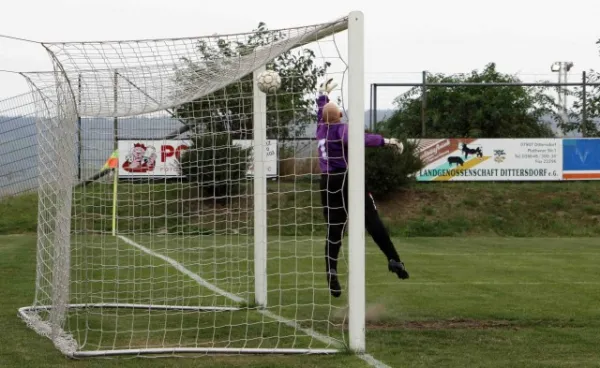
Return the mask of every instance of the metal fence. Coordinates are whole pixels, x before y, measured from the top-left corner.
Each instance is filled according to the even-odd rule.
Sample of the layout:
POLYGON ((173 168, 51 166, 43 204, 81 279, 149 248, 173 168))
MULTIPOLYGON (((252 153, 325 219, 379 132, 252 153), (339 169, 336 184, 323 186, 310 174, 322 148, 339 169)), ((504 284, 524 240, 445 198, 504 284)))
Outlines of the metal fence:
POLYGON ((37 111, 34 95, 31 93, 27 93, 8 98, 0 101, 0 156, 2 160, 0 164, 0 198, 20 194, 37 189, 38 159, 38 146, 37 142, 38 132, 36 127, 37 111))
MULTIPOLYGON (((564 111, 563 115, 569 115, 568 108, 566 104, 566 96, 574 94, 568 89, 571 87, 579 88, 578 98, 580 101, 580 121, 588 121, 588 108, 587 103, 591 87, 600 87, 600 82, 591 82, 587 72, 582 72, 580 81, 576 82, 508 82, 504 83, 500 82, 488 83, 452 82, 447 83, 433 82, 428 80, 429 73, 426 71, 421 72, 421 81, 417 82, 391 83, 386 82, 378 83, 372 83, 370 86, 370 105, 368 121, 368 125, 369 129, 374 130, 378 122, 378 91, 383 88, 396 88, 400 87, 417 88, 421 91, 419 98, 421 102, 421 138, 427 138, 427 134, 426 123, 428 115, 427 97, 429 91, 433 88, 472 87, 498 88, 499 87, 538 87, 551 89, 557 95, 559 104, 561 104, 564 111)), ((586 136, 585 128, 582 125, 582 135, 586 136)))

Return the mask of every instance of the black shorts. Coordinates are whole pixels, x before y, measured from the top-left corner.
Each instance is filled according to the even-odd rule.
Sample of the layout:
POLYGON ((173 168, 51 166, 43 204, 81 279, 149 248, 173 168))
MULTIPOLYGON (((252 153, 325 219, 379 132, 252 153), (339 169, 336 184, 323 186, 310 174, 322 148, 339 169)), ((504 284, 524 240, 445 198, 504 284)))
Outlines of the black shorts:
MULTIPOLYGON (((344 225, 347 219, 348 193, 348 178, 347 171, 335 172, 326 174, 322 174, 320 182, 321 197, 321 201, 323 208, 324 216, 329 225, 344 225)), ((375 213, 377 209, 372 195, 366 190, 365 197, 365 216, 375 213)))

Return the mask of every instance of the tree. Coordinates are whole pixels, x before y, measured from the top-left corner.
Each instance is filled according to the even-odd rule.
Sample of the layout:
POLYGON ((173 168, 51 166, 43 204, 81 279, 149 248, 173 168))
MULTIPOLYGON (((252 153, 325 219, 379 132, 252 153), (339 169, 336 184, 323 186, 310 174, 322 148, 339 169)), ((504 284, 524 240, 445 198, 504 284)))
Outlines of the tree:
MULTIPOLYGON (((319 65, 315 62, 315 54, 312 50, 304 48, 300 50, 287 52, 275 58, 267 67, 278 72, 282 79, 281 90, 275 95, 267 95, 267 134, 269 139, 282 139, 303 133, 307 125, 316 121, 316 107, 314 99, 318 80, 326 74, 329 62, 319 65)), ((196 132, 229 131, 234 139, 251 139, 253 124, 253 75, 249 74, 220 90, 178 107, 174 113, 177 117, 197 127, 196 132)), ((178 72, 176 81, 184 87, 198 82, 199 75, 219 75, 219 71, 235 70, 236 56, 250 55, 257 47, 266 46, 284 38, 283 32, 274 32, 267 29, 262 21, 244 43, 237 40, 219 39, 214 46, 202 41, 196 46, 202 62, 195 62, 185 58, 186 68, 178 72)))
MULTIPOLYGON (((234 139, 253 139, 253 75, 250 73, 214 92, 175 108, 174 115, 191 126, 191 147, 181 158, 183 175, 202 185, 203 195, 224 200, 236 194, 240 189, 235 185, 245 172, 249 159, 249 152, 232 146, 234 139)), ((273 60, 266 67, 279 73, 283 82, 278 93, 267 95, 267 138, 280 140, 303 134, 307 125, 316 121, 316 106, 315 97, 318 80, 326 74, 330 62, 317 66, 315 53, 309 49, 304 48, 286 52, 273 60)), ((228 83, 227 75, 237 71, 239 62, 262 46, 269 48, 273 43, 285 39, 285 33, 278 31, 270 32, 262 21, 255 30, 244 39, 237 38, 220 38, 215 42, 201 41, 196 45, 197 59, 183 58, 184 68, 177 70, 175 81, 183 92, 196 89, 198 85, 206 85, 206 77, 212 83, 228 83)))
POLYGON ((387 146, 374 148, 370 148, 365 151, 365 180, 367 189, 378 199, 387 199, 410 182, 414 181, 414 174, 423 168, 423 162, 418 153, 418 144, 414 141, 403 140, 404 150, 401 154, 395 147, 387 146))
POLYGON ((180 159, 182 171, 190 181, 197 183, 198 192, 196 197, 203 197, 212 199, 219 203, 228 203, 236 194, 243 193, 243 179, 246 175, 249 163, 250 151, 232 143, 231 135, 227 132, 208 134, 192 135, 190 148, 183 153, 180 159))
MULTIPOLYGON (((427 79, 429 83, 456 83, 455 87, 428 87, 425 114, 426 137, 479 137, 483 138, 528 137, 553 137, 552 129, 541 118, 559 119, 556 113, 556 104, 552 98, 544 93, 545 88, 514 86, 486 87, 459 85, 463 83, 490 83, 494 82, 519 83, 518 78, 497 72, 495 64, 491 62, 480 72, 475 70, 468 74, 446 76, 442 74, 429 75, 427 79)), ((398 97, 395 101, 397 109, 384 125, 394 136, 416 138, 422 135, 422 115, 421 87, 415 87, 398 97)))

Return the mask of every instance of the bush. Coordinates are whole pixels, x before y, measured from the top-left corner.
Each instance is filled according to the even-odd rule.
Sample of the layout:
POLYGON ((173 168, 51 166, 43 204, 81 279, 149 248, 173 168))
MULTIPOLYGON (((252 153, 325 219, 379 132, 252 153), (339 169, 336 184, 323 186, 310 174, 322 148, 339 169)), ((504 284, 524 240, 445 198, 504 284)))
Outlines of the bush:
POLYGON ((401 140, 404 145, 404 150, 401 154, 393 147, 388 147, 372 148, 366 149, 365 166, 365 172, 366 188, 376 197, 383 199, 392 194, 413 180, 413 175, 423 168, 423 163, 418 154, 417 147, 417 142, 410 142, 406 140, 401 140))
POLYGON ((239 181, 246 176, 250 154, 250 150, 233 144, 229 133, 216 133, 214 134, 198 134, 191 137, 191 147, 183 153, 180 159, 182 172, 190 182, 197 183, 203 195, 214 199, 220 202, 226 201, 226 199, 239 193, 242 186, 239 181))
POLYGON ((301 151, 306 150, 310 150, 311 147, 299 147, 283 146, 279 148, 278 165, 278 175, 280 181, 296 181, 302 179, 302 178, 309 179, 311 174, 320 174, 318 159, 313 152, 308 151, 311 155, 301 154, 301 151))

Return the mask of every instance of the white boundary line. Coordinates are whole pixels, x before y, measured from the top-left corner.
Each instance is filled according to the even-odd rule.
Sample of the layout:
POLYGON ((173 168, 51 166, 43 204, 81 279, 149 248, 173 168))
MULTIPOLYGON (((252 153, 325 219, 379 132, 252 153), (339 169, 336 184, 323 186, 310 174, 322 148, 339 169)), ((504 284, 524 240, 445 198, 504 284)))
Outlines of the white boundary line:
MULTIPOLYGON (((159 258, 168 263, 181 272, 190 277, 201 285, 234 301, 239 303, 246 302, 246 300, 236 295, 230 293, 212 284, 186 268, 182 264, 171 258, 153 251, 122 235, 118 235, 118 238, 130 245, 148 254, 159 258)), ((289 327, 296 329, 324 343, 331 345, 335 345, 342 348, 344 346, 337 341, 321 334, 309 328, 304 328, 300 326, 295 322, 266 310, 257 309, 258 312, 281 323, 283 323, 289 327)))
POLYGON ((393 368, 378 360, 371 355, 369 354, 361 354, 356 356, 371 366, 377 368, 393 368))
POLYGON ((241 303, 245 301, 244 299, 226 291, 208 282, 198 275, 192 272, 176 261, 171 258, 155 252, 149 249, 122 235, 118 235, 118 238, 130 245, 148 254, 158 258, 168 263, 176 269, 184 274, 188 276, 201 285, 238 303, 241 303))
MULTIPOLYGON (((424 286, 429 285, 433 286, 454 285, 497 285, 501 286, 505 285, 509 286, 516 285, 521 285, 525 286, 530 285, 534 286, 537 285, 561 285, 565 286, 572 285, 600 285, 600 282, 573 281, 569 282, 499 282, 489 281, 457 282, 409 282, 411 281, 402 283, 401 286, 408 286, 413 285, 424 286)), ((392 282, 373 282, 368 284, 373 285, 400 285, 400 284, 392 282)))
MULTIPOLYGON (((600 251, 596 252, 552 251, 528 252, 501 252, 503 251, 495 252, 491 251, 474 253, 456 252, 424 252, 404 251, 401 255, 408 256, 430 256, 435 257, 439 256, 444 257, 448 256, 465 257, 488 257, 505 256, 509 257, 513 256, 517 257, 534 256, 589 256, 600 257, 600 251)), ((304 250, 306 249, 298 249, 297 253, 308 257, 314 254, 312 249, 304 250)), ((379 250, 368 249, 365 253, 368 256, 380 256, 379 250)), ((288 241, 284 242, 280 242, 280 244, 287 245, 288 241)))
MULTIPOLYGON (((543 252, 525 252, 521 253, 515 252, 480 252, 474 253, 430 252, 404 252, 403 255, 428 256, 458 256, 463 257, 502 256, 549 256, 600 256, 600 252, 559 252, 545 251, 543 252)), ((370 252, 367 254, 377 254, 377 252, 370 252)))
MULTIPOLYGON (((171 258, 153 251, 122 235, 118 235, 118 238, 130 245, 152 256, 154 256, 172 265, 174 268, 188 276, 203 286, 215 292, 227 297, 236 302, 244 302, 244 299, 228 292, 208 282, 198 275, 185 268, 183 265, 171 258)), ((267 310, 260 310, 259 308, 258 312, 266 316, 297 330, 301 331, 317 340, 330 345, 334 345, 340 347, 344 346, 337 341, 308 328, 301 327, 295 322, 286 318, 273 313, 267 310)), ((371 366, 378 368, 392 368, 369 354, 357 354, 356 356, 371 366)))

